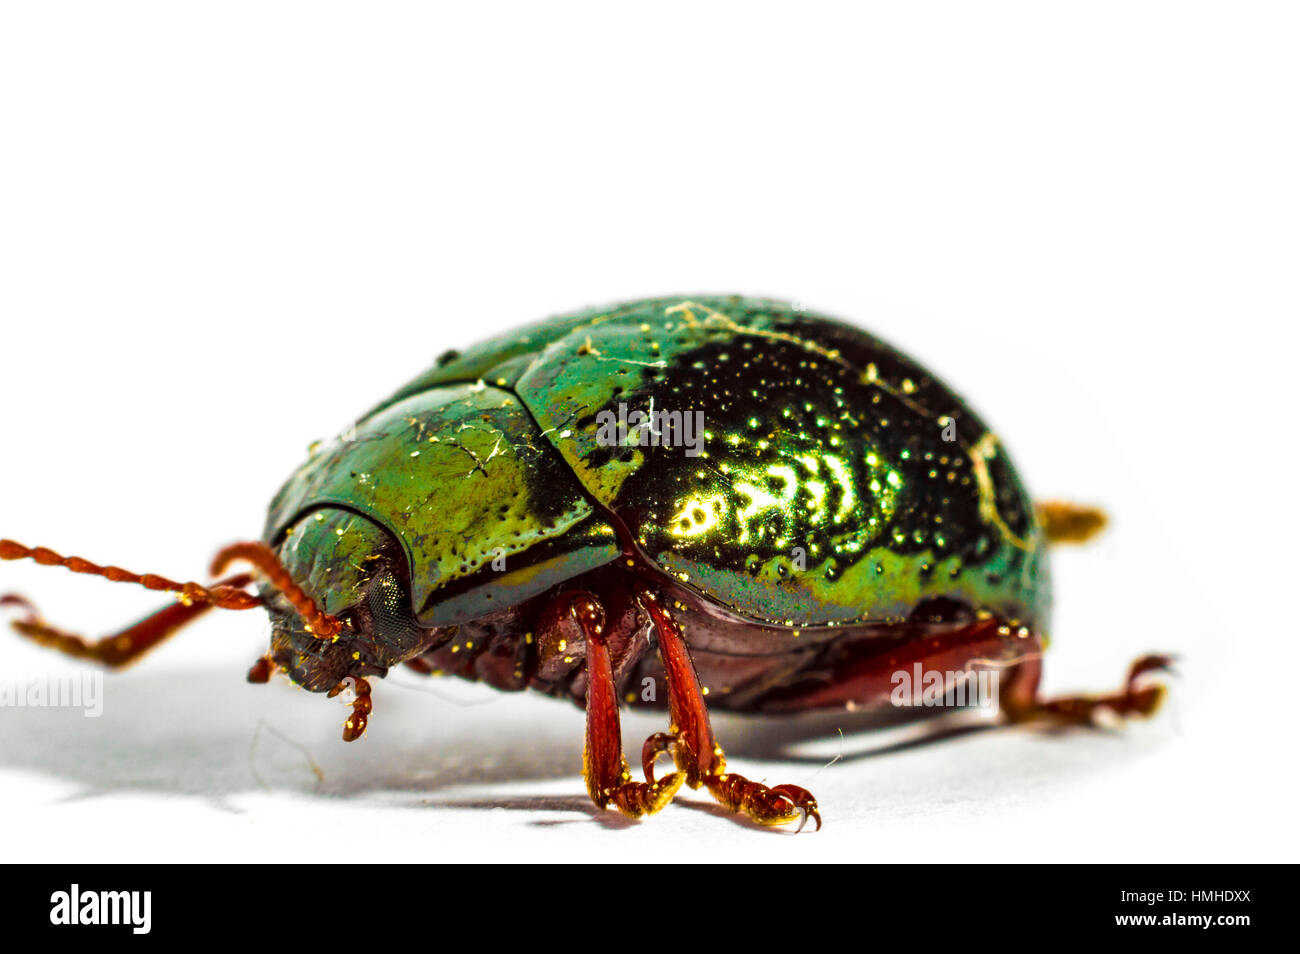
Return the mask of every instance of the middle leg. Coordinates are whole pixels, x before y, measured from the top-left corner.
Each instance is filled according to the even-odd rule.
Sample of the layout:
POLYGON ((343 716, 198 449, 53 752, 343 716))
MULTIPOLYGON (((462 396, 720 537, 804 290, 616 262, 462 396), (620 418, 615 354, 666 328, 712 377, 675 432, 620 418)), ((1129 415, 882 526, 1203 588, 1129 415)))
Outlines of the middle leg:
POLYGON ((805 789, 791 785, 767 786, 726 770, 724 753, 714 737, 702 689, 688 650, 677 624, 651 592, 641 593, 640 603, 651 619, 657 634, 668 685, 670 732, 650 736, 643 749, 643 767, 647 780, 654 782, 654 763, 660 754, 670 751, 687 784, 696 789, 703 785, 720 804, 734 812, 741 812, 760 824, 773 825, 799 821, 800 829, 810 816, 822 827, 816 799, 805 789))
POLYGON ((605 629, 605 613, 599 601, 592 593, 577 591, 559 597, 564 602, 551 617, 553 626, 571 620, 580 627, 584 637, 587 678, 587 726, 584 753, 584 774, 589 795, 596 805, 603 808, 613 805, 625 816, 634 818, 656 812, 668 804, 685 779, 682 773, 674 773, 660 780, 649 777, 646 782, 633 782, 626 758, 623 753, 617 689, 605 629))

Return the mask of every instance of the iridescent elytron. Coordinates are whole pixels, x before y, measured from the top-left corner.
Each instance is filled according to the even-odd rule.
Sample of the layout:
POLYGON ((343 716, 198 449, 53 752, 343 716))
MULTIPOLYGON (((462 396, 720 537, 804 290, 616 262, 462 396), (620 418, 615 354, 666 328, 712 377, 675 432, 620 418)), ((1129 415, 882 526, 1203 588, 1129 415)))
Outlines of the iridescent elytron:
POLYGON ((926 599, 943 597, 1029 624, 1046 618, 1048 587, 1042 537, 1023 486, 997 439, 960 399, 917 364, 861 330, 773 301, 731 297, 647 300, 558 318, 445 357, 313 458, 282 492, 272 507, 267 540, 274 543, 306 512, 330 504, 360 512, 393 531, 410 556, 416 610, 425 625, 453 625, 501 606, 508 591, 516 600, 620 557, 620 523, 647 557, 677 580, 743 617, 796 628, 867 621, 896 622, 926 599), (619 406, 702 415, 706 431, 699 457, 659 441, 621 447, 602 442, 597 416, 619 406), (506 574, 491 565, 493 554, 505 555, 506 574))

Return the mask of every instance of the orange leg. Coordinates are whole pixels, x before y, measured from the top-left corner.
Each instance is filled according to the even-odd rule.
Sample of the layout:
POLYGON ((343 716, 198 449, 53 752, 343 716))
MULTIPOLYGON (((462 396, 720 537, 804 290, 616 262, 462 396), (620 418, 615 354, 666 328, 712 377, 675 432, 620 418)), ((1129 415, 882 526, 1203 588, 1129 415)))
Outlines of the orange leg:
MULTIPOLYGON (((1037 659, 1029 660, 1012 670, 1010 683, 1002 699, 1002 709, 1012 723, 1045 722, 1060 725, 1085 725, 1093 723, 1095 715, 1104 710, 1118 717, 1150 716, 1158 709, 1166 693, 1165 686, 1143 678, 1150 674, 1170 671, 1174 660, 1171 656, 1151 654, 1139 658, 1131 665, 1123 687, 1119 692, 1097 695, 1081 695, 1044 699, 1038 697, 1042 663, 1037 659)), ((1059 501, 1043 501, 1036 505, 1037 515, 1049 543, 1082 543, 1100 533, 1107 523, 1106 515, 1098 509, 1059 501)))
POLYGON ((1012 671, 1009 683, 1001 697, 1002 708, 1009 721, 1016 723, 1040 722, 1058 725, 1091 725, 1099 711, 1107 711, 1118 717, 1150 716, 1158 709, 1166 693, 1164 684, 1150 682, 1145 678, 1151 674, 1172 671, 1173 657, 1164 655, 1146 655, 1136 660, 1130 667, 1124 685, 1119 691, 1107 694, 1069 696, 1046 699, 1039 698, 1039 683, 1041 676, 1041 661, 1036 658, 1020 664, 1012 671))
POLYGON ((588 592, 564 594, 561 598, 569 601, 568 612, 584 632, 588 681, 586 746, 584 752, 584 773, 589 794, 595 804, 602 808, 612 805, 625 815, 633 818, 658 811, 670 801, 682 783, 684 777, 678 772, 658 781, 633 782, 623 751, 616 685, 604 630, 604 611, 596 597, 588 592))
POLYGON ((649 737, 643 749, 643 766, 647 779, 653 782, 654 761, 662 753, 670 750, 687 784, 694 788, 705 787, 720 804, 732 811, 743 813, 756 822, 768 825, 799 821, 801 830, 808 817, 812 817, 820 829, 821 821, 816 800, 807 790, 793 785, 766 786, 725 770, 725 757, 713 734, 704 698, 692 660, 676 623, 650 592, 641 595, 641 604, 649 615, 657 632, 668 685, 670 720, 670 733, 649 737))
POLYGON ((1036 505, 1037 516, 1049 543, 1083 543, 1100 534, 1107 524, 1108 520, 1104 512, 1097 508, 1060 501, 1043 501, 1036 505))
MULTIPOLYGON (((132 663, 146 652, 218 604, 211 602, 179 602, 164 608, 122 631, 94 641, 60 630, 43 621, 33 605, 22 597, 10 594, 0 597, 0 606, 16 606, 27 610, 27 618, 12 621, 11 625, 16 631, 38 643, 66 654, 97 662, 110 668, 120 668, 132 663)), ((226 579, 212 586, 208 592, 223 594, 243 593, 242 588, 253 582, 251 575, 241 574, 226 579)))

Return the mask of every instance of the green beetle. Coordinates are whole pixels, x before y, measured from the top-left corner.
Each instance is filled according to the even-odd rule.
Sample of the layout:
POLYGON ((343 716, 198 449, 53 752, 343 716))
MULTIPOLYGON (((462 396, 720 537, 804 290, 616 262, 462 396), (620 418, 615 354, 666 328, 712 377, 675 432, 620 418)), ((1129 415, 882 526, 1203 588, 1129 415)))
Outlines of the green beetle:
POLYGON ((359 737, 371 710, 369 678, 398 665, 571 698, 588 710, 585 775, 592 800, 635 816, 659 810, 685 782, 762 824, 821 818, 811 793, 791 785, 764 786, 728 771, 709 724, 708 708, 777 713, 829 707, 867 708, 912 703, 901 686, 915 676, 933 700, 954 698, 983 671, 1001 675, 997 704, 1008 720, 1085 724, 1101 709, 1122 716, 1154 712, 1164 688, 1143 678, 1171 661, 1152 654, 1135 662, 1121 691, 1102 696, 1041 700, 1037 687, 1050 603, 1047 543, 1088 538, 1105 522, 1096 511, 1057 503, 1035 507, 998 439, 955 394, 920 365, 860 329, 780 302, 731 296, 642 300, 551 319, 443 357, 328 444, 317 448, 271 502, 263 542, 231 546, 217 555, 214 577, 235 559, 253 562, 263 581, 257 596, 246 573, 206 586, 135 574, 0 540, 0 558, 25 558, 176 592, 182 601, 124 632, 94 643, 53 629, 32 613, 13 625, 34 640, 112 665, 123 665, 209 607, 267 608, 273 622, 272 648, 249 675, 262 682, 278 669, 310 691, 356 693, 344 738, 359 737), (634 780, 623 754, 618 712, 622 704, 667 706, 671 724, 642 747, 644 781, 634 780), (677 771, 656 779, 655 761, 671 753, 677 771))

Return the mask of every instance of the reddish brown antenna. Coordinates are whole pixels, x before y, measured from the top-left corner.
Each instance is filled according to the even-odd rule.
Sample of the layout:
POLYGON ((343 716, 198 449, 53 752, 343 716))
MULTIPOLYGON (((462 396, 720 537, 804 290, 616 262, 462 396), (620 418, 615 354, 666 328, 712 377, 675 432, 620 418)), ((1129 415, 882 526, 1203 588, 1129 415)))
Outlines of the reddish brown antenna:
MULTIPOLYGON (((175 593, 180 603, 168 606, 123 631, 94 641, 60 630, 46 623, 29 601, 13 594, 0 596, 0 605, 26 609, 28 618, 16 620, 11 624, 17 631, 39 643, 74 656, 93 659, 111 667, 123 667, 203 613, 215 607, 234 610, 245 610, 266 605, 260 597, 245 590, 254 580, 253 574, 237 574, 207 586, 194 582, 181 583, 156 574, 139 574, 114 566, 102 567, 80 557, 65 557, 45 547, 31 548, 12 540, 0 539, 0 560, 30 559, 44 566, 60 566, 77 573, 99 576, 111 581, 137 584, 151 590, 175 593)), ((213 576, 219 575, 231 561, 242 560, 252 564, 282 593, 316 635, 327 639, 336 636, 342 627, 338 619, 323 612, 293 580, 270 548, 258 542, 234 544, 221 550, 214 562, 213 576)))
POLYGON ((241 542, 224 547, 215 557, 211 569, 212 575, 219 576, 232 561, 243 561, 249 563, 259 570, 296 610, 315 635, 324 638, 330 638, 337 635, 341 629, 341 623, 337 618, 325 613, 317 607, 312 599, 295 583, 274 552, 265 544, 258 542, 241 542))
POLYGON ((208 587, 194 582, 180 583, 155 574, 139 574, 114 566, 102 567, 80 557, 65 557, 45 547, 30 548, 10 539, 0 539, 0 559, 8 560, 29 559, 46 566, 62 566, 73 572, 104 577, 114 582, 133 583, 151 590, 176 593, 183 604, 205 603, 225 609, 240 610, 251 609, 262 605, 260 598, 225 582, 208 587))

